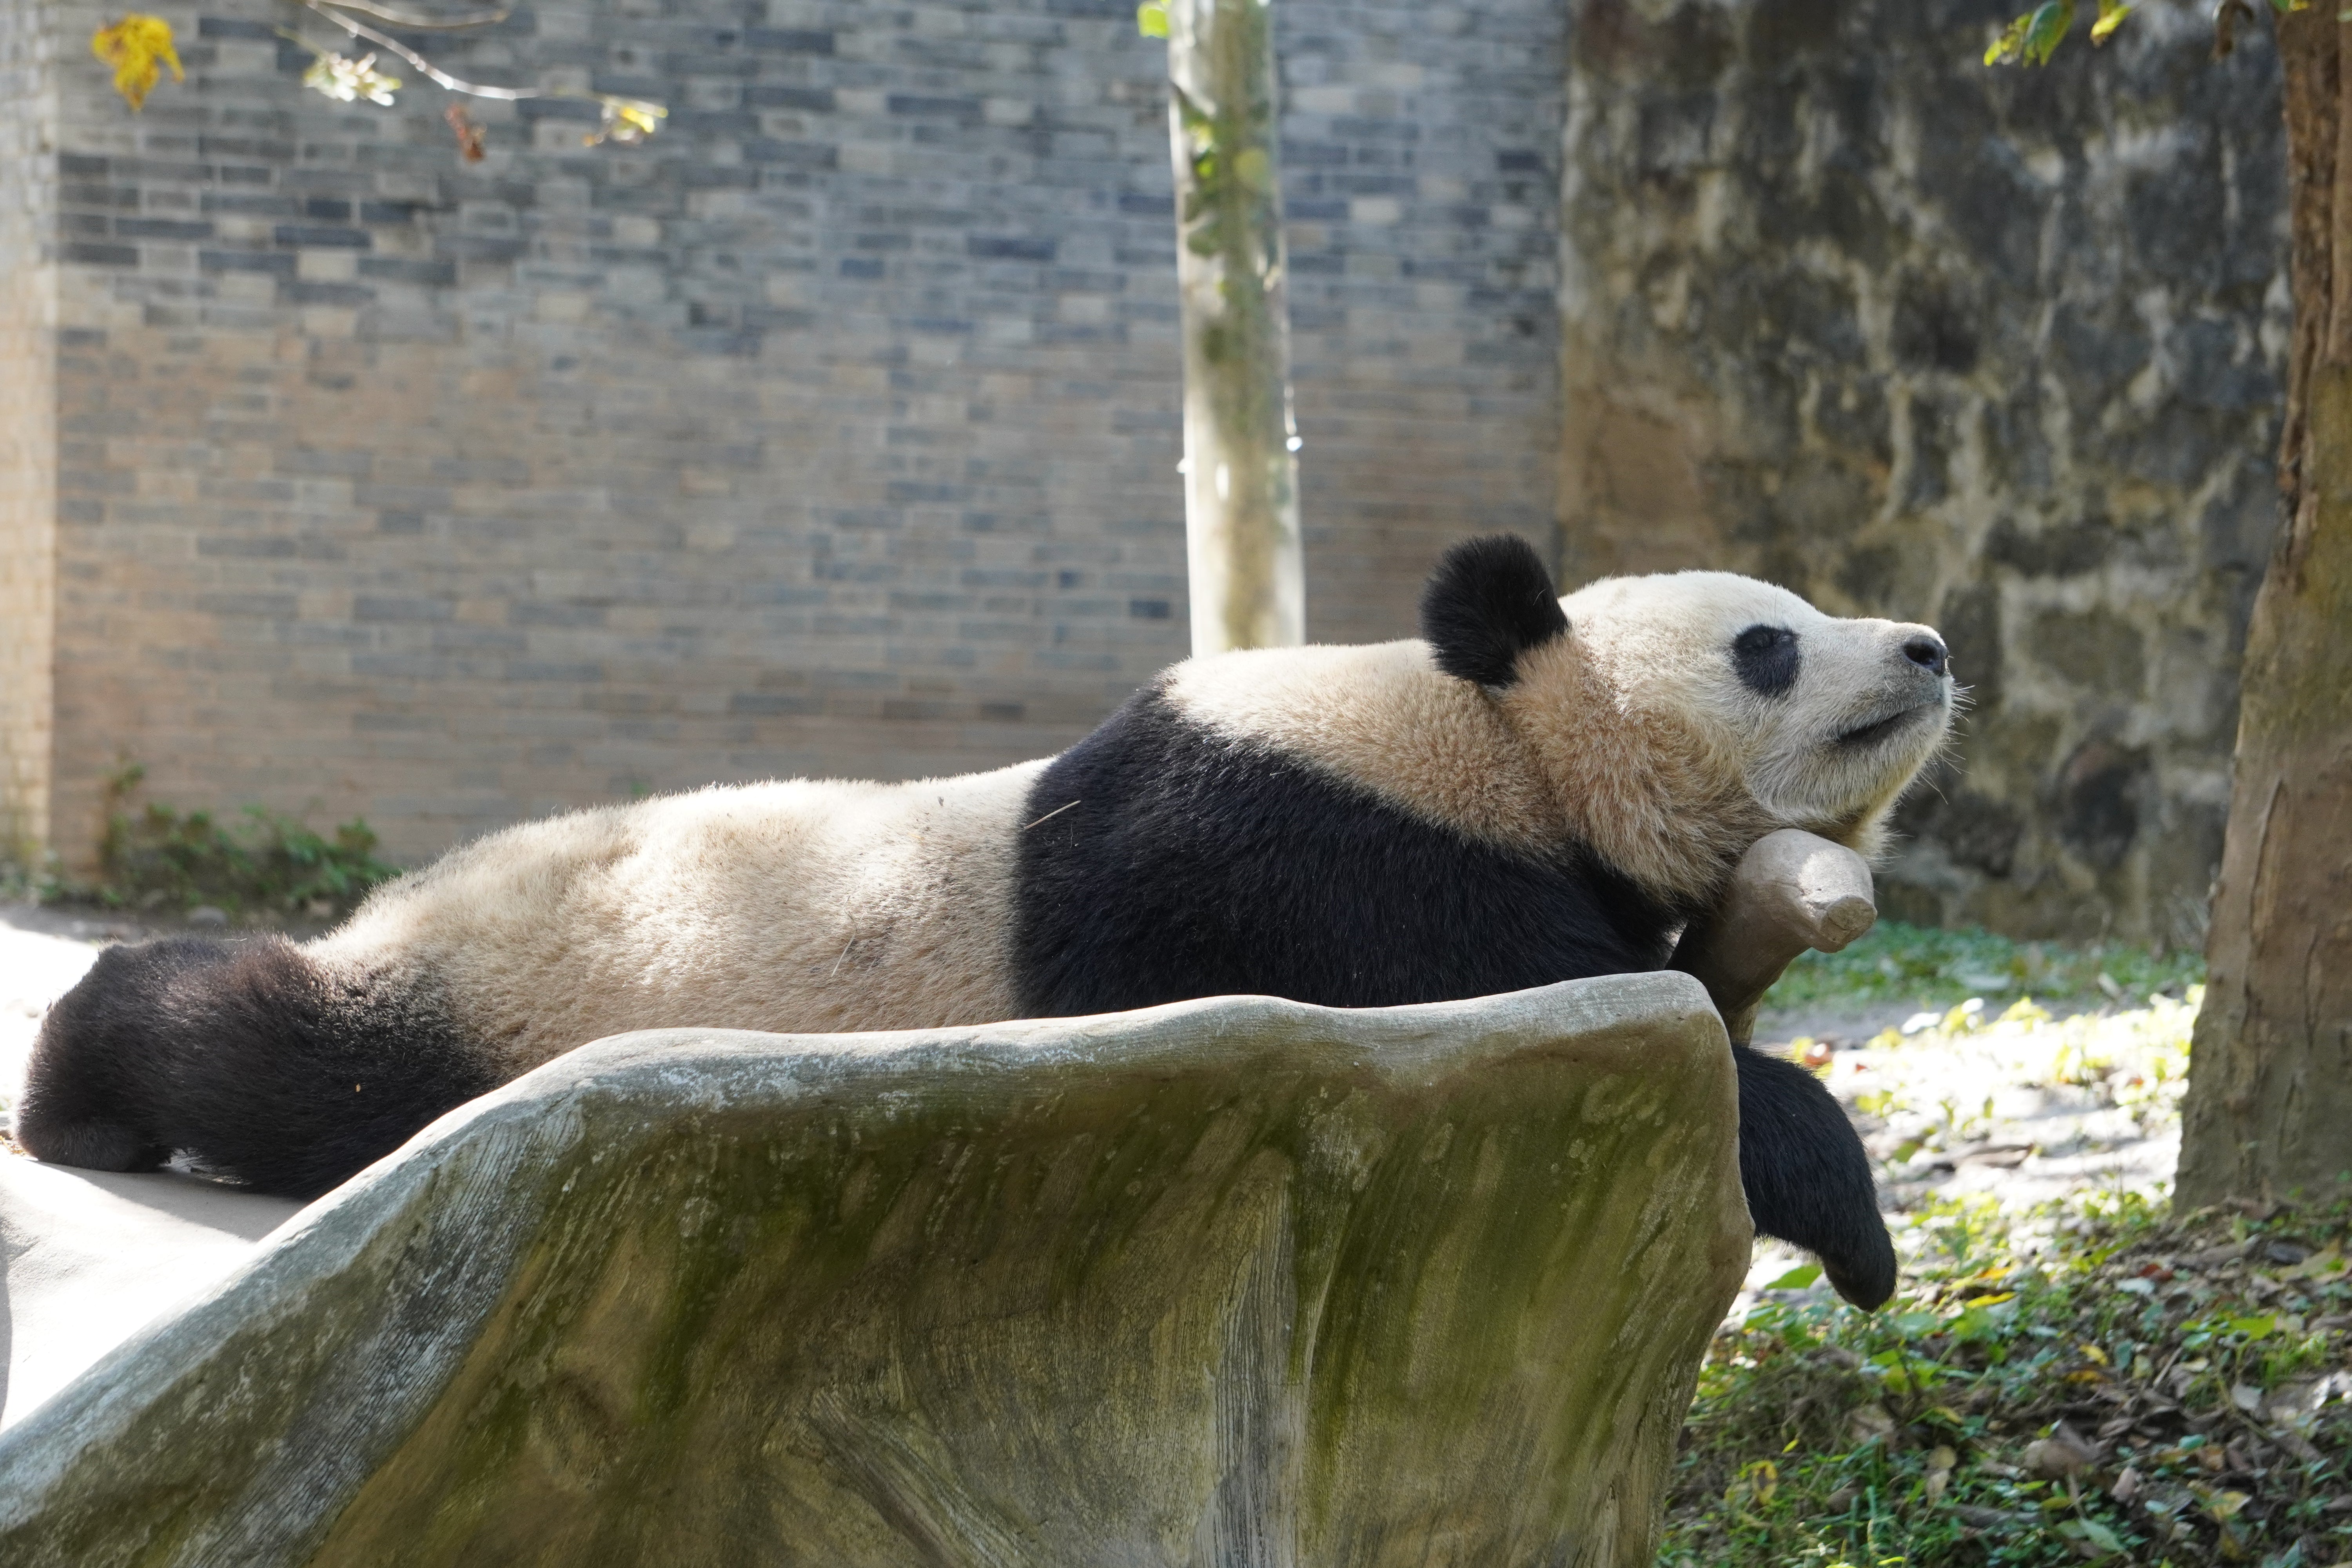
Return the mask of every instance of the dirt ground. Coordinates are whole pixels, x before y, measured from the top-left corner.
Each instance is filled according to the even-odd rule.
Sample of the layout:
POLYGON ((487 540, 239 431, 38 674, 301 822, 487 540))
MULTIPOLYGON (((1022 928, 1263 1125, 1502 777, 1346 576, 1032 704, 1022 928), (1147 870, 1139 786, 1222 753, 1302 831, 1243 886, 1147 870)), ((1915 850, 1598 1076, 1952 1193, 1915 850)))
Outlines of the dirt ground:
MULTIPOLYGON (((2184 1084, 2193 1005, 2160 996, 2141 1006, 2007 1011, 1998 1003, 1931 1010, 1902 1004, 1768 1013, 1759 1018, 1755 1043, 1765 1049, 1809 1058, 1852 1114, 1877 1168, 1883 1205, 1899 1233, 1906 1215, 1935 1200, 1985 1195, 2017 1210, 2093 1189, 2152 1194, 2168 1189, 2179 1150, 2179 1099, 2184 1084)), ((1769 1240, 1760 1242, 1740 1311, 1756 1289, 1802 1261, 1801 1255, 1769 1240)))

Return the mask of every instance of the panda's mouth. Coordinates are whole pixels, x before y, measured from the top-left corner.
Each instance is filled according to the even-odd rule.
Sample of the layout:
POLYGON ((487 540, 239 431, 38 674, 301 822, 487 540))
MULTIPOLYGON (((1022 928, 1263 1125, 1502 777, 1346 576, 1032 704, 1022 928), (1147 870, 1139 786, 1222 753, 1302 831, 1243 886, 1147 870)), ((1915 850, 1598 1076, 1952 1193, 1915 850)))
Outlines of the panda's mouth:
POLYGON ((1839 733, 1833 742, 1843 748, 1861 749, 1872 746, 1890 737, 1929 709, 1940 705, 1933 700, 1906 707, 1839 733))

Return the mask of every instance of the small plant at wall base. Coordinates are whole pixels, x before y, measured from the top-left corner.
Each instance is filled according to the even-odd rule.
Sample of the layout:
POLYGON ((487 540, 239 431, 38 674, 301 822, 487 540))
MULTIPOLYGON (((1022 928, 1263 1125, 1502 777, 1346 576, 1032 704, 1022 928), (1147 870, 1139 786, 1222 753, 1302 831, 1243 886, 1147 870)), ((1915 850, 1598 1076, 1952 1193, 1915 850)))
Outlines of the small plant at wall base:
POLYGON ((327 838, 298 819, 257 806, 245 808, 241 822, 226 826, 205 811, 185 812, 154 802, 135 808, 131 798, 143 779, 143 767, 127 764, 109 780, 106 826, 100 845, 100 881, 89 887, 61 889, 65 895, 118 908, 191 910, 207 904, 227 912, 298 915, 323 918, 346 912, 375 886, 400 874, 397 868, 375 858, 376 836, 362 819, 343 823, 327 838))

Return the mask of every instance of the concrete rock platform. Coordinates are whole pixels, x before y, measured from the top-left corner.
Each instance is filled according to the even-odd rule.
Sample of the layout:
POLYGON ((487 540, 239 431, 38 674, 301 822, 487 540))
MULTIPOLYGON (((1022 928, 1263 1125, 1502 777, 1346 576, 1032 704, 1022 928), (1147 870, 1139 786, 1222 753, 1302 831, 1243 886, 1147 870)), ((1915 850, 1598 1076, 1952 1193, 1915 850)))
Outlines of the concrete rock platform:
POLYGON ((781 1037, 679 1029, 591 1045, 450 1114, 235 1260, 266 1214, 169 1177, 93 1179, 23 1163, 1 1197, 31 1241, 21 1256, 63 1259, 76 1226, 154 1225, 106 1292, 131 1300, 176 1269, 196 1299, 136 1331, 0 1435, 0 1560, 15 1564, 844 1563, 1648 1564, 1658 1496, 1702 1352, 1745 1272, 1750 1236, 1737 1169, 1737 1089, 1722 1024, 1697 981, 1668 973, 1585 981, 1470 1002, 1354 1013, 1232 996, 1098 1017, 866 1037, 781 1037))
POLYGON ((51 1165, 14 1154, 0 1156, 0 1430, 13 1425, 148 1322, 195 1300, 254 1255, 257 1243, 301 1206, 173 1172, 120 1175, 51 1165))

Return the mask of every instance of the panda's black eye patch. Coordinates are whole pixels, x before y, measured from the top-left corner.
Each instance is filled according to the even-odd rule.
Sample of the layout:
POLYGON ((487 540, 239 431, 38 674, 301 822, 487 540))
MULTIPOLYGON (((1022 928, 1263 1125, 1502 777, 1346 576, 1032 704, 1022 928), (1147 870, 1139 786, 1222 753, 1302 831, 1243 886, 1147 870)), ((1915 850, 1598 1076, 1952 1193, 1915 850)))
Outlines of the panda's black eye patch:
POLYGON ((1801 658, 1798 636, 1788 628, 1759 624, 1745 629, 1732 643, 1733 664, 1739 679, 1746 687, 1762 696, 1783 696, 1796 682, 1801 658))

